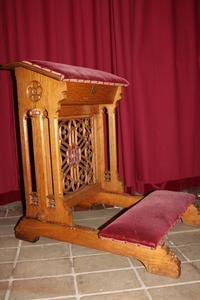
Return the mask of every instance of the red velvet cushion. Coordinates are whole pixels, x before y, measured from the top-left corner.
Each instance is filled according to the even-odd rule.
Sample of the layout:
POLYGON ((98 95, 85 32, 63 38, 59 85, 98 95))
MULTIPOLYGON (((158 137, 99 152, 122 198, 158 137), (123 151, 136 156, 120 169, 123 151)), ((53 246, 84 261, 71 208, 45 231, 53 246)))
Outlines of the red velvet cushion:
POLYGON ((46 71, 59 73, 61 77, 61 80, 70 81, 74 81, 93 82, 99 84, 106 84, 119 85, 126 86, 128 85, 128 81, 116 75, 106 72, 94 69, 87 68, 83 67, 75 66, 64 64, 46 61, 34 60, 30 60, 26 61, 23 61, 23 63, 26 63, 40 69, 42 68, 46 71))
POLYGON ((135 205, 129 209, 110 224, 103 228, 99 233, 100 237, 140 244, 151 247, 156 247, 168 231, 182 215, 190 204, 194 202, 195 196, 187 193, 167 191, 154 191, 135 205))

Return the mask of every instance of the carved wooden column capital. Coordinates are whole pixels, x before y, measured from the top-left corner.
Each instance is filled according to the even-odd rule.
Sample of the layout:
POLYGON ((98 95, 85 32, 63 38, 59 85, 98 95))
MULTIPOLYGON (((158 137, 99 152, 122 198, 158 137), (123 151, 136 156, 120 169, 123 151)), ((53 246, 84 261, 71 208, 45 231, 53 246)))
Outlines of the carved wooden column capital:
POLYGON ((28 116, 32 118, 40 117, 45 118, 49 115, 48 114, 47 110, 39 108, 35 108, 28 111, 28 116))

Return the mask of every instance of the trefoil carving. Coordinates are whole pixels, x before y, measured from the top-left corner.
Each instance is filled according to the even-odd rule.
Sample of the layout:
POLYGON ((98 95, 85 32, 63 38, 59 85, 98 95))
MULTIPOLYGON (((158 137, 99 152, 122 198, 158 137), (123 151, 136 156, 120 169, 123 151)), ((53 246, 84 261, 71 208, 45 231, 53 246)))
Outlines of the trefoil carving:
POLYGON ((26 93, 29 99, 33 102, 37 102, 41 99, 43 90, 41 85, 39 81, 34 80, 32 81, 31 81, 27 88, 26 93))

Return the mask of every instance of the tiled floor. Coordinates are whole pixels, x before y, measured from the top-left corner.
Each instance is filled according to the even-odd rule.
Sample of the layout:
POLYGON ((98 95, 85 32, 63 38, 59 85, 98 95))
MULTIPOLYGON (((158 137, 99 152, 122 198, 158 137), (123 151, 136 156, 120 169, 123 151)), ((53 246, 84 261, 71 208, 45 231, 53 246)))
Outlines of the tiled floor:
MULTIPOLYGON (((18 240, 14 236, 13 228, 21 214, 20 206, 13 209, 5 208, 0 210, 0 299, 4 300, 43 299, 99 300, 144 300, 149 299, 158 300, 195 300, 200 299, 200 228, 194 228, 178 222, 170 232, 166 241, 182 261, 182 273, 180 279, 172 279, 150 274, 146 272, 143 266, 137 261, 127 258, 89 249, 44 238, 41 238, 37 243, 33 244, 18 240)), ((102 209, 89 211, 75 212, 75 218, 79 224, 97 227, 102 224, 110 217, 117 212, 117 209, 102 209)))

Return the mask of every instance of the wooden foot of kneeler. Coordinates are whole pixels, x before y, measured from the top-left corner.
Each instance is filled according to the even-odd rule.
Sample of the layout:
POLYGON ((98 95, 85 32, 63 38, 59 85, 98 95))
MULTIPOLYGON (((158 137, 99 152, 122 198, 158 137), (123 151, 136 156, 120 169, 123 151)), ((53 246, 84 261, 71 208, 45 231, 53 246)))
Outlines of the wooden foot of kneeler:
POLYGON ((41 222, 33 219, 22 218, 16 228, 16 237, 28 241, 35 241, 41 236, 76 244, 87 247, 110 252, 116 254, 130 257, 138 260, 143 263, 147 271, 157 274, 177 278, 180 274, 180 262, 172 251, 164 245, 156 247, 155 249, 131 243, 127 243, 119 241, 99 238, 98 234, 98 230, 94 230, 88 227, 76 226, 71 227, 57 224, 53 224, 45 222, 41 222))
POLYGON ((200 226, 200 209, 198 204, 194 205, 194 204, 190 206, 189 206, 185 213, 183 214, 181 218, 184 223, 188 225, 196 226, 200 226))

